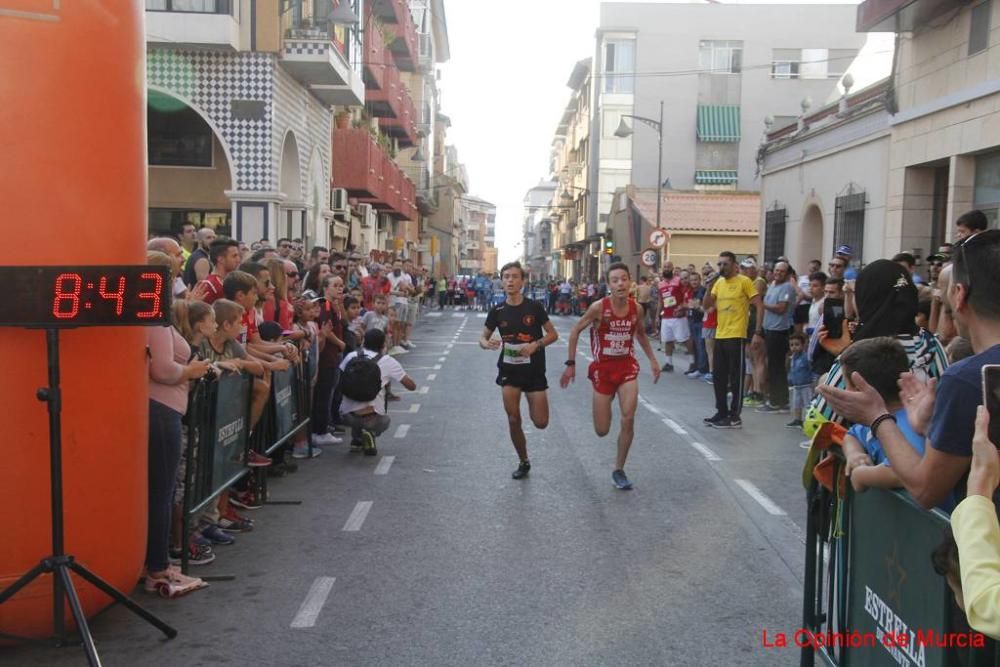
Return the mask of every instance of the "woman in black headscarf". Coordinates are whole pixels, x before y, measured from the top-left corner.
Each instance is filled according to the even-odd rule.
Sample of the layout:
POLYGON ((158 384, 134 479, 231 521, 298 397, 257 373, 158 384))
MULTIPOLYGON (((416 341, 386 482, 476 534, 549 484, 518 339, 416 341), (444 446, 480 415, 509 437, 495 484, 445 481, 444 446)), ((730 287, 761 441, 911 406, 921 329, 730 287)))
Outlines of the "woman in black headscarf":
MULTIPOLYGON (((909 358, 912 372, 925 381, 942 375, 948 364, 944 349, 934 335, 917 326, 918 294, 909 272, 898 264, 886 259, 880 259, 868 265, 860 272, 856 281, 855 299, 858 318, 852 337, 853 341, 886 336, 898 338, 909 358)), ((846 389, 839 361, 835 361, 825 378, 820 378, 820 383, 846 389)), ((844 422, 818 393, 811 404, 827 419, 839 423, 844 422)))

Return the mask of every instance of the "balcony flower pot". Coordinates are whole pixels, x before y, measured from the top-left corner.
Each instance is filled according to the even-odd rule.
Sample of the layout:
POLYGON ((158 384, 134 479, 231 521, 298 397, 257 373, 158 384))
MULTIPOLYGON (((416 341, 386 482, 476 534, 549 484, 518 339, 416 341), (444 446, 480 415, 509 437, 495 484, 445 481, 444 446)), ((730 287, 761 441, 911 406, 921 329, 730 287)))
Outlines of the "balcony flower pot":
POLYGON ((350 127, 351 115, 350 113, 345 111, 339 113, 335 116, 336 128, 339 129, 347 129, 350 127))

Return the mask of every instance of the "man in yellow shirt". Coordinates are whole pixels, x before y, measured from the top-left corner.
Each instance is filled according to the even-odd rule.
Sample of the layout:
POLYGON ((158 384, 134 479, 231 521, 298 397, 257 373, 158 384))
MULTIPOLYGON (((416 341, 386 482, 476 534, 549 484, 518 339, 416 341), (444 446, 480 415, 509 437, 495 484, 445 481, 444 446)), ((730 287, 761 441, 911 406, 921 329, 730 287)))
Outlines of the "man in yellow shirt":
POLYGON ((742 427, 741 414, 743 400, 744 346, 748 328, 750 307, 754 307, 756 311, 756 329, 753 334, 751 348, 763 347, 763 303, 760 295, 750 279, 740 274, 735 255, 731 252, 726 251, 719 254, 719 277, 712 283, 703 301, 706 310, 714 306, 717 311, 716 341, 713 356, 713 382, 716 400, 716 414, 703 420, 710 427, 728 429, 742 427), (728 392, 732 392, 732 401, 727 401, 728 392))

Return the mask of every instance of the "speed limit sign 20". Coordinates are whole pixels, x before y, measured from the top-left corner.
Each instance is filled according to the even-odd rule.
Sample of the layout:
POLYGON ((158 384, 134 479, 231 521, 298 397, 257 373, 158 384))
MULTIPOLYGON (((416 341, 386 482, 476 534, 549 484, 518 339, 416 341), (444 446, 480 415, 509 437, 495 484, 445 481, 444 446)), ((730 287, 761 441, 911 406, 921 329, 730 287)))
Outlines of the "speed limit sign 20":
POLYGON ((641 257, 642 264, 648 267, 652 267, 656 265, 659 258, 659 252, 651 247, 642 252, 641 257))

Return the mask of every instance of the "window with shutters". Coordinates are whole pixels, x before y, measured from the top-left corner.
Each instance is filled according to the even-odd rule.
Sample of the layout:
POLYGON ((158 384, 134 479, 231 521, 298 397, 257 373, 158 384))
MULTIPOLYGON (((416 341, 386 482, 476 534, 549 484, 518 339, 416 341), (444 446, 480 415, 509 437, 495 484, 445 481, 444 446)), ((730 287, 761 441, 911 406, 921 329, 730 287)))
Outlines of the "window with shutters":
POLYGON ((867 202, 865 191, 855 191, 855 186, 848 186, 847 193, 835 199, 835 209, 834 248, 844 245, 850 246, 853 250, 852 265, 858 265, 863 261, 863 254, 865 210, 867 202))
POLYGON ((785 208, 775 208, 766 212, 765 217, 764 256, 764 261, 773 262, 785 254, 785 238, 787 218, 787 212, 785 208))

